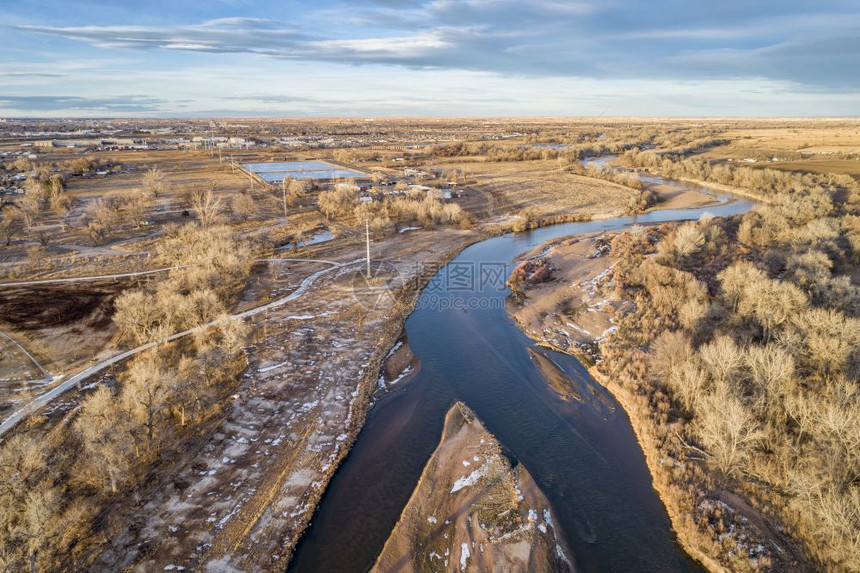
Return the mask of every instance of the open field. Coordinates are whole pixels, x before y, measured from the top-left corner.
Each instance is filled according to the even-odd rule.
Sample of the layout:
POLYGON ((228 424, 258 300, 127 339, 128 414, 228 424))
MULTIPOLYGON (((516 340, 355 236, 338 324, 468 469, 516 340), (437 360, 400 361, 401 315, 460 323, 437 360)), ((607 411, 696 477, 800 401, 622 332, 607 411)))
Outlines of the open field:
POLYGON ((467 180, 475 182, 467 185, 467 196, 473 190, 493 199, 489 205, 484 204, 480 214, 495 217, 504 217, 527 213, 535 219, 562 220, 566 217, 602 218, 621 213, 627 208, 632 191, 620 185, 592 179, 567 172, 562 165, 554 161, 510 162, 475 161, 471 162, 441 162, 432 164, 445 169, 455 169, 467 172, 467 180))
POLYGON ((802 122, 776 127, 765 123, 729 128, 716 136, 729 142, 702 153, 702 157, 719 160, 728 159, 737 162, 745 162, 752 166, 799 172, 860 174, 860 125, 853 121, 823 123, 802 122))

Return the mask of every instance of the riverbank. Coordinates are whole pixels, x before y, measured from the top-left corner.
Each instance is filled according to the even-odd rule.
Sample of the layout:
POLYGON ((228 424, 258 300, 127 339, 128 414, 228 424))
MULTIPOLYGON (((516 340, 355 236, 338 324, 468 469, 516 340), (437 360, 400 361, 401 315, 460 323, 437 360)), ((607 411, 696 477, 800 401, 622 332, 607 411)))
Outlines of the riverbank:
POLYGON ((611 300, 598 291, 599 284, 605 280, 616 260, 608 254, 610 241, 615 234, 601 232, 553 240, 541 245, 522 255, 518 260, 545 259, 551 270, 550 278, 545 282, 529 285, 521 297, 510 297, 506 302, 508 313, 523 331, 542 345, 574 355, 586 364, 593 364, 597 356, 595 345, 613 329, 615 316, 630 305, 627 301, 611 300))
MULTIPOLYGON (((508 314, 527 336, 538 344, 575 357, 586 365, 590 374, 611 393, 627 415, 646 460, 654 488, 666 509, 679 542, 685 552, 702 564, 710 571, 721 572, 725 570, 701 551, 687 533, 681 511, 670 495, 670 484, 660 467, 660 455, 648 430, 651 424, 646 414, 644 417, 630 393, 600 373, 594 364, 599 352, 599 342, 610 330, 623 302, 629 306, 629 301, 609 301, 602 297, 598 283, 606 278, 617 259, 609 254, 608 243, 615 234, 594 233, 585 235, 552 240, 522 255, 521 259, 542 255, 548 257, 553 270, 552 281, 528 288, 523 299, 516 302, 509 298, 507 302, 508 314)), ((567 386, 552 383, 550 376, 545 372, 549 384, 563 397, 571 393, 567 386)))
MULTIPOLYGON (((630 389, 612 377, 604 375, 600 366, 602 359, 598 354, 597 363, 588 369, 593 378, 609 391, 624 410, 644 454, 654 489, 665 507, 679 543, 689 555, 711 571, 743 570, 764 570, 797 562, 787 538, 779 533, 779 527, 740 494, 714 486, 707 469, 694 459, 679 452, 684 446, 664 423, 665 415, 647 389, 630 389)), ((521 303, 508 305, 509 312, 519 326, 529 325, 523 332, 538 343, 580 358, 584 343, 574 344, 566 334, 576 327, 576 316, 564 317, 564 327, 560 329, 558 308, 570 308, 566 301, 581 295, 580 285, 569 283, 578 272, 568 266, 554 281, 529 289, 521 303)), ((586 258, 581 273, 593 282, 595 276, 604 276, 603 283, 596 285, 598 298, 603 298, 611 289, 613 258, 610 254, 596 267, 586 258)), ((551 254, 550 261, 561 259, 566 251, 583 253, 583 244, 595 240, 581 237, 579 242, 557 239, 533 250, 551 254)), ((610 319, 633 309, 619 310, 619 300, 610 307, 610 319)), ((605 334, 590 341, 596 348, 605 334)), ((587 332, 579 329, 580 337, 587 332)))
POLYGON ((639 444, 645 455, 646 463, 652 478, 652 484, 667 512, 679 544, 687 554, 700 563, 711 573, 722 573, 729 570, 708 556, 694 533, 695 529, 691 527, 690 515, 678 503, 679 497, 676 486, 672 484, 670 476, 663 468, 664 457, 658 446, 658 441, 653 434, 654 423, 647 408, 642 408, 637 398, 619 384, 615 383, 611 378, 603 375, 596 366, 591 366, 588 371, 596 381, 611 392, 616 401, 621 405, 630 422, 639 444))
MULTIPOLYGON (((481 236, 474 232, 444 230, 412 233, 407 246, 398 237, 374 243, 374 257, 392 258, 403 282, 397 284, 395 306, 388 308, 365 308, 355 294, 352 267, 336 270, 317 281, 309 294, 258 316, 253 322, 255 329, 245 349, 248 367, 223 419, 205 435, 185 443, 184 452, 153 470, 153 479, 136 494, 145 503, 132 505, 120 500, 109 510, 113 517, 103 528, 103 541, 93 551, 91 570, 115 570, 117 566, 158 570, 169 567, 257 570, 279 570, 285 566, 336 469, 349 452, 366 419, 382 362, 395 344, 419 294, 436 269, 481 236)), ((295 279, 278 264, 268 265, 253 286, 255 298, 278 290, 295 279)), ((327 247, 326 259, 355 260, 355 246, 327 247)))

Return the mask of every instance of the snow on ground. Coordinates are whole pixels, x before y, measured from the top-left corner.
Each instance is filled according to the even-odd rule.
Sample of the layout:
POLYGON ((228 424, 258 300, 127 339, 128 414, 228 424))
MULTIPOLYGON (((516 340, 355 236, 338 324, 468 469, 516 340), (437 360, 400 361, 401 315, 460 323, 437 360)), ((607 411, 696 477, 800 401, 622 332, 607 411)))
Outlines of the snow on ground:
POLYGON ((467 566, 467 561, 471 555, 469 549, 468 543, 461 543, 461 549, 460 564, 461 570, 465 570, 467 566))
POLYGON ((289 360, 280 363, 258 369, 257 372, 260 373, 264 373, 290 364, 289 360))
POLYGON ((386 359, 390 357, 401 347, 402 347, 403 343, 402 341, 398 341, 391 349, 385 357, 386 359))
MULTIPOLYGON (((168 485, 151 494, 148 505, 128 517, 129 526, 118 535, 114 550, 105 552, 99 562, 107 568, 121 568, 133 562, 145 563, 148 570, 161 569, 168 565, 202 570, 221 563, 232 569, 257 570, 269 568, 274 554, 282 555, 291 545, 289 538, 310 517, 313 501, 322 485, 322 474, 332 468, 349 443, 347 430, 354 416, 350 397, 356 396, 373 350, 371 345, 356 347, 351 324, 334 317, 325 323, 295 322, 333 314, 338 317, 339 299, 332 302, 326 312, 321 312, 319 299, 307 297, 294 300, 288 307, 276 308, 254 320, 266 323, 265 335, 247 346, 249 367, 231 401, 231 410, 219 428, 188 459, 178 460, 175 477, 168 485), (244 541, 238 553, 251 556, 248 562, 236 563, 224 557, 222 539, 244 541), (144 546, 151 547, 148 558, 139 553, 144 546), (268 478, 290 468, 277 481, 268 478), (197 547, 196 556, 188 555, 187 547, 197 547), (139 521, 146 523, 142 529, 130 527, 139 521)), ((379 337, 376 319, 365 324, 365 338, 379 337)))
POLYGON ((464 488, 475 485, 482 477, 486 476, 490 469, 490 465, 494 460, 496 456, 487 459, 485 464, 473 471, 468 475, 457 479, 453 485, 450 493, 454 493, 464 488))
POLYGON ((396 384, 402 380, 412 372, 412 366, 407 366, 401 373, 398 377, 391 381, 386 384, 385 378, 384 374, 380 374, 379 379, 378 377, 377 387, 382 390, 386 389, 388 386, 392 386, 396 384))

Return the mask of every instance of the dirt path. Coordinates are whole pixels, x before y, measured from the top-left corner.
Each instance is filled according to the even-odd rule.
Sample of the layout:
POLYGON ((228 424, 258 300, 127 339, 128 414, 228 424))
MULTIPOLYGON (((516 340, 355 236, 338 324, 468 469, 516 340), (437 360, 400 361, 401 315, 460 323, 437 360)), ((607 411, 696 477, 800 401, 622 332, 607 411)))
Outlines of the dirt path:
POLYGON ((26 350, 22 345, 4 332, 0 331, 0 338, 6 341, 15 348, 22 354, 27 357, 32 364, 43 376, 41 379, 27 380, 27 382, 39 384, 40 383, 48 383, 52 381, 52 377, 42 366, 31 353, 26 350))
MULTIPOLYGON (((69 283, 102 280, 107 280, 148 275, 160 273, 172 270, 178 267, 167 267, 151 270, 112 274, 85 276, 81 277, 72 277, 15 282, 0 283, 0 288, 7 287, 33 286, 46 284, 69 283)), ((255 259, 255 262, 311 262, 327 264, 335 266, 342 264, 329 260, 292 258, 262 258, 260 259, 255 259)))
MULTIPOLYGON (((50 246, 65 250, 74 251, 82 255, 89 256, 122 256, 133 255, 142 253, 135 251, 125 251, 114 249, 108 246, 91 246, 67 244, 50 243, 50 246)), ((13 244, 18 244, 28 246, 39 246, 42 244, 37 241, 13 241, 13 244)))

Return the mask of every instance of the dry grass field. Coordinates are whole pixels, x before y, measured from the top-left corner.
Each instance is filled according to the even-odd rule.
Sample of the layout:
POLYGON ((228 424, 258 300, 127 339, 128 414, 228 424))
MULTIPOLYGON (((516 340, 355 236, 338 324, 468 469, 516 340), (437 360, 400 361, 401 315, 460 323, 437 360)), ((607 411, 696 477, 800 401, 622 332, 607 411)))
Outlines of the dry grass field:
POLYGON ((750 166, 764 166, 774 169, 818 173, 842 173, 860 176, 860 122, 850 120, 814 121, 810 120, 789 123, 782 125, 772 125, 773 122, 748 122, 743 125, 730 127, 717 136, 729 140, 728 144, 716 147, 702 154, 706 159, 730 159, 734 161, 757 160, 750 166))
POLYGON ((565 170, 564 164, 554 160, 511 162, 479 161, 474 162, 450 161, 436 161, 431 165, 441 168, 465 171, 467 180, 467 196, 474 190, 491 199, 490 205, 484 204, 481 213, 494 218, 519 215, 525 212, 535 219, 554 219, 561 220, 569 216, 600 218, 620 214, 625 210, 633 193, 631 189, 609 182, 572 174, 565 170))

